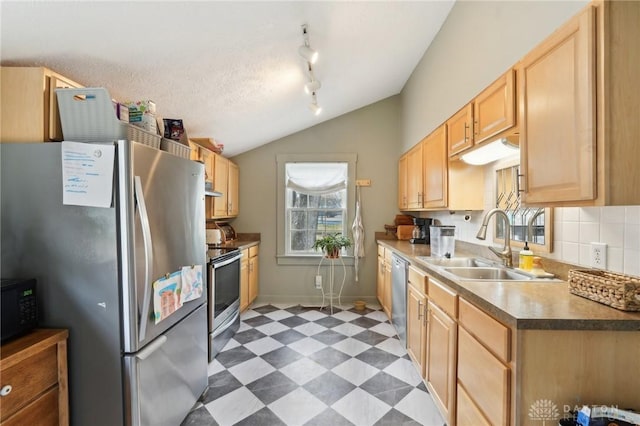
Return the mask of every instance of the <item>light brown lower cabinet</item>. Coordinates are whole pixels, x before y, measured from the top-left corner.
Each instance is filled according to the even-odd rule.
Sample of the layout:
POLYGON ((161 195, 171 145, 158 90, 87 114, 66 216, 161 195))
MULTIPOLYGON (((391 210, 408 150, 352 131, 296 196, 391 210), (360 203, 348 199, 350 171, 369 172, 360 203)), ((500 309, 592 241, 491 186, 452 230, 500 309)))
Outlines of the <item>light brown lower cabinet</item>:
POLYGON ((412 266, 409 266, 408 273, 407 300, 407 325, 406 329, 407 351, 409 356, 415 364, 421 377, 425 376, 426 341, 427 335, 427 276, 422 272, 412 266))
POLYGON ((251 304, 257 298, 259 290, 259 246, 255 245, 248 249, 249 253, 248 265, 249 285, 248 293, 249 297, 248 303, 251 304))
POLYGON ((456 354, 457 338, 457 327, 456 322, 430 300, 428 306, 428 319, 426 369, 427 386, 437 406, 444 417, 447 425, 454 425, 455 415, 456 354))
POLYGON ((249 249, 243 249, 240 264, 240 311, 242 312, 248 308, 249 304, 249 249))

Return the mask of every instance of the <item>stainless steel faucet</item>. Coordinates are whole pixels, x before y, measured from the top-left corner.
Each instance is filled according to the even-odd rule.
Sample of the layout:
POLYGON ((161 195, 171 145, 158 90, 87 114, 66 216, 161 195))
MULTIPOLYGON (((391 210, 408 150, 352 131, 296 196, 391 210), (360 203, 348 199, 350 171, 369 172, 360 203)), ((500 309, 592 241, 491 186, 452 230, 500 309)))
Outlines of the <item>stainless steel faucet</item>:
POLYGON ((545 209, 541 207, 529 218, 527 226, 528 241, 533 243, 533 225, 535 221, 539 216, 545 212, 545 209))
POLYGON ((501 259, 503 264, 508 267, 513 267, 512 252, 510 245, 511 235, 511 227, 508 215, 502 210, 498 208, 494 208, 486 213, 481 226, 476 236, 476 239, 485 240, 489 220, 493 215, 498 214, 502 217, 505 223, 505 231, 504 246, 502 251, 490 246, 488 248, 501 259))

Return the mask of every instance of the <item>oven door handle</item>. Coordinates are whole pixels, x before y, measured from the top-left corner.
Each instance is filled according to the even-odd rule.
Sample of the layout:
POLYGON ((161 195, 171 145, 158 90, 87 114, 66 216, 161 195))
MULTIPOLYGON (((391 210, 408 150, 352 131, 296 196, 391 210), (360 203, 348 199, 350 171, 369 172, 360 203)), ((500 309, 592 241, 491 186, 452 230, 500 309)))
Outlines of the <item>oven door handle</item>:
POLYGON ((214 260, 212 263, 213 268, 216 269, 225 266, 234 262, 238 260, 243 256, 240 252, 239 254, 235 256, 220 262, 219 263, 214 260))

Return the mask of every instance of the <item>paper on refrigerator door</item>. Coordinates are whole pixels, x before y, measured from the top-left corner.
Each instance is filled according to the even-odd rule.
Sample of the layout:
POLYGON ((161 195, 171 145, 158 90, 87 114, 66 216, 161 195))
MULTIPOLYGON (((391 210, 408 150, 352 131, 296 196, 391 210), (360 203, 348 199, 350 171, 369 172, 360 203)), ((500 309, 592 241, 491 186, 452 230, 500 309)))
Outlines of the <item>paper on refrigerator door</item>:
POLYGON ((154 317, 156 324, 169 316, 182 306, 181 297, 182 271, 176 271, 153 282, 154 317))
POLYGON ((181 301, 182 303, 197 299, 202 296, 203 292, 202 265, 196 265, 192 266, 186 266, 182 267, 182 278, 181 301))
POLYGON ((96 207, 110 207, 112 200, 114 164, 114 157, 115 149, 114 145, 92 144, 64 141, 61 144, 62 166, 63 204, 96 207))

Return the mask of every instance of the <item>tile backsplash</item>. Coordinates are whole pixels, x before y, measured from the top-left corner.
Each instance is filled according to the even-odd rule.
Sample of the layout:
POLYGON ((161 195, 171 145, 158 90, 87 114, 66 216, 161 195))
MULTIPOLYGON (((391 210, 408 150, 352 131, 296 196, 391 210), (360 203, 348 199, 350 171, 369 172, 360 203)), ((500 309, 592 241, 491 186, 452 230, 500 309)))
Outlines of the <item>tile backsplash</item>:
MULTIPOLYGON (((607 270, 636 276, 640 276, 640 206, 618 206, 614 207, 567 207, 554 209, 554 241, 552 253, 541 255, 562 262, 586 267, 590 267, 590 242, 599 242, 607 244, 607 270)), ((452 215, 448 212, 431 212, 422 216, 435 218, 442 224, 456 226, 456 238, 470 243, 484 245, 498 245, 493 242, 492 226, 489 226, 486 240, 482 241, 475 238, 485 212, 456 212, 452 215), (465 214, 470 214, 471 218, 468 222, 464 220, 465 214)))

